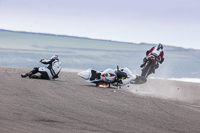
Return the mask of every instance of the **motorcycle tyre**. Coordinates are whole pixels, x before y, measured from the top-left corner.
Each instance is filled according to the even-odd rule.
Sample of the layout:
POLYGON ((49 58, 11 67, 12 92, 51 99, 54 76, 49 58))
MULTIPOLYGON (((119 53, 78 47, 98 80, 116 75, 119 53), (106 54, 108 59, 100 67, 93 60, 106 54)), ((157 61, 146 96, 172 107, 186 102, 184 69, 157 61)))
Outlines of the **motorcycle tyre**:
POLYGON ((150 75, 151 71, 150 72, 151 68, 151 63, 149 63, 145 66, 144 67, 142 70, 141 76, 145 77, 145 78, 149 77, 147 76, 150 75))

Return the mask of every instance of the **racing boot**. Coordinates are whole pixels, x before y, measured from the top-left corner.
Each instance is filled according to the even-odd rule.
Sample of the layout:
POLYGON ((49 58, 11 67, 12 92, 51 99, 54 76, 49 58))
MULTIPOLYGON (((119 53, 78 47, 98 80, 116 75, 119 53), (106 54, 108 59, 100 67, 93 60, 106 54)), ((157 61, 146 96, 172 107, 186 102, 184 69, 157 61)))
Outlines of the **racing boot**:
POLYGON ((28 72, 30 73, 22 74, 21 75, 22 78, 26 78, 28 75, 30 77, 32 74, 32 72, 28 72))
POLYGON ((152 71, 153 74, 155 74, 155 67, 152 71))
POLYGON ((144 63, 140 65, 142 66, 140 66, 141 68, 145 66, 146 63, 142 62, 144 63))
POLYGON ((143 62, 140 67, 142 67, 140 68, 144 67, 147 61, 146 56, 143 60, 143 62))
POLYGON ((29 75, 25 74, 21 74, 22 79, 23 78, 25 78, 29 75))
POLYGON ((39 75, 35 75, 33 74, 29 76, 29 78, 36 79, 41 79, 43 78, 39 75))
POLYGON ((159 66, 158 62, 154 67, 152 73, 156 74, 155 73, 155 71, 159 66))

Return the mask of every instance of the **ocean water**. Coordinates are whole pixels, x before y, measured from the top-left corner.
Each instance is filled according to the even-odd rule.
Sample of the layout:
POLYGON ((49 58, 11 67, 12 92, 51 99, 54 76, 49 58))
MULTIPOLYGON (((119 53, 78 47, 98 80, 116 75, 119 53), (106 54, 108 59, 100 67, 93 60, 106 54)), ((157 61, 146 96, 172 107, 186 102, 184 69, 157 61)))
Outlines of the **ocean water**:
POLYGON ((168 80, 180 81, 187 82, 200 83, 200 78, 169 78, 168 80))
MULTIPOLYGON (((139 44, 118 42, 105 40, 98 40, 87 38, 83 38, 66 36, 43 34, 38 34, 19 32, 15 32, 0 30, 0 51, 1 55, 0 59, 0 66, 7 66, 28 68, 32 68, 38 66, 45 66, 39 63, 39 59, 49 59, 53 55, 57 54, 60 58, 62 63, 62 68, 86 69, 91 68, 98 70, 103 70, 107 68, 111 68, 115 69, 117 66, 122 67, 127 67, 135 74, 140 75, 141 71, 140 66, 147 50, 156 44, 147 44, 143 43, 139 44)), ((164 48, 165 56, 165 60, 163 64, 155 71, 157 72, 149 77, 168 78, 200 78, 200 71, 199 67, 200 63, 200 50, 188 49, 181 48, 177 47, 165 46, 164 48)))

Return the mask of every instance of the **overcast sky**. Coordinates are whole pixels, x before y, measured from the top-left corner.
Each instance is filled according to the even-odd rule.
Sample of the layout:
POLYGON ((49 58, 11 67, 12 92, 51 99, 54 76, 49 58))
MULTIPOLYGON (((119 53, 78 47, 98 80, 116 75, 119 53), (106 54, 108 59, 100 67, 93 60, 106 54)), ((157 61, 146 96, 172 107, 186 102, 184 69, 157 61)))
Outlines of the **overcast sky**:
POLYGON ((0 0, 0 29, 5 29, 19 31, 23 31, 58 34, 92 38, 128 42, 139 43, 143 42, 148 43, 162 43, 165 45, 170 45, 188 48, 196 48, 200 49, 200 0, 0 0))

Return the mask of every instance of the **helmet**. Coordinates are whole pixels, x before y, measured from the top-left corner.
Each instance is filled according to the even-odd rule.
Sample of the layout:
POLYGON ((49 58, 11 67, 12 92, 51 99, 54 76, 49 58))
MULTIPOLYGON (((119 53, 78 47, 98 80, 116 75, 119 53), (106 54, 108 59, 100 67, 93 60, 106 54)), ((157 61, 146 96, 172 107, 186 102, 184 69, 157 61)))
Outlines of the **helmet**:
POLYGON ((58 55, 55 55, 51 57, 51 61, 52 59, 57 60, 59 61, 59 59, 58 55))
POLYGON ((101 73, 101 79, 104 80, 104 81, 109 83, 114 82, 115 78, 116 80, 116 75, 115 70, 109 68, 105 70, 101 73))
POLYGON ((158 50, 162 49, 163 51, 163 46, 160 42, 157 46, 157 50, 158 50))

